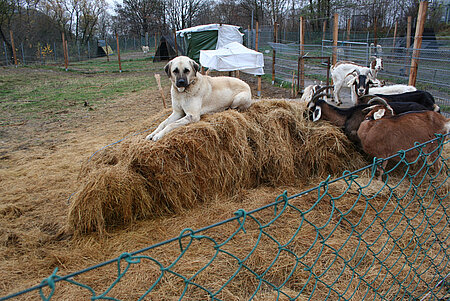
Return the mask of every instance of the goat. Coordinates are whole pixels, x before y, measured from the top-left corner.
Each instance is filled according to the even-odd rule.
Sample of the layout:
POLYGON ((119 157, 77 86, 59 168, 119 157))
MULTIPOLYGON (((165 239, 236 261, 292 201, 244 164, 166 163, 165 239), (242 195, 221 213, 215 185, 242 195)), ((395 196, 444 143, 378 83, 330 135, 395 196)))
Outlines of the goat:
POLYGON ((324 90, 332 88, 334 86, 326 86, 322 87, 319 85, 315 85, 317 84, 313 85, 306 86, 303 93, 299 101, 299 102, 304 103, 308 103, 312 100, 314 96, 319 94, 324 90))
MULTIPOLYGON (((450 120, 438 113, 433 111, 412 112, 396 115, 390 105, 386 103, 383 105, 377 105, 373 106, 357 130, 357 134, 364 152, 371 156, 379 158, 387 158, 395 154, 401 150, 406 150, 414 147, 414 142, 423 143, 436 137, 434 134, 447 134, 450 130, 450 120)), ((418 151, 410 151, 405 154, 407 162, 412 162, 417 159, 418 151)), ((433 150, 434 145, 430 144, 423 148, 423 151, 434 154, 429 158, 433 160, 437 155, 433 150)), ((384 171, 388 162, 385 159, 381 166, 384 171)))
POLYGON ((149 46, 142 46, 142 50, 144 54, 149 52, 149 46))
POLYGON ((348 81, 347 85, 351 88, 351 101, 353 105, 354 105, 358 104, 359 100, 359 98, 363 96, 368 94, 370 86, 373 83, 369 76, 361 74, 357 69, 354 70, 346 76, 352 76, 352 78, 348 81))
MULTIPOLYGON (((355 70, 359 70, 359 74, 367 76, 374 82, 376 79, 376 75, 378 71, 383 69, 382 58, 377 58, 373 57, 369 67, 362 66, 350 61, 341 61, 332 66, 330 70, 334 86, 334 101, 339 105, 342 103, 340 99, 340 92, 342 88, 346 86, 346 77, 350 74, 355 70)), ((382 84, 378 81, 377 81, 378 85, 382 84)))
POLYGON ((409 92, 398 94, 391 94, 393 95, 385 94, 377 94, 373 95, 373 94, 364 95, 358 99, 358 103, 365 103, 371 98, 376 97, 380 97, 384 99, 389 103, 394 102, 412 102, 420 104, 424 106, 428 110, 440 112, 440 108, 437 104, 436 106, 434 98, 429 92, 418 90, 416 91, 409 92))
POLYGON ((413 86, 399 84, 395 84, 393 85, 389 85, 381 87, 374 87, 370 89, 370 93, 373 94, 384 94, 386 95, 399 94, 403 93, 416 91, 417 89, 413 86))
MULTIPOLYGON (((367 112, 363 111, 367 108, 369 108, 377 101, 385 102, 382 98, 375 98, 366 104, 361 104, 348 108, 339 108, 328 103, 324 100, 319 98, 325 94, 319 94, 314 96, 308 105, 309 120, 316 122, 320 120, 325 120, 342 129, 348 138, 359 146, 360 141, 357 132, 361 123, 366 116, 367 112)), ((396 114, 412 111, 426 110, 424 106, 416 103, 406 103, 391 103, 392 108, 396 114)))
POLYGON ((352 76, 352 79, 348 81, 348 85, 351 89, 351 98, 353 104, 359 104, 361 100, 361 97, 370 93, 375 95, 379 94, 386 95, 399 94, 418 90, 414 86, 400 85, 394 85, 379 87, 374 87, 370 88, 372 81, 367 77, 363 77, 355 71, 346 76, 352 76))

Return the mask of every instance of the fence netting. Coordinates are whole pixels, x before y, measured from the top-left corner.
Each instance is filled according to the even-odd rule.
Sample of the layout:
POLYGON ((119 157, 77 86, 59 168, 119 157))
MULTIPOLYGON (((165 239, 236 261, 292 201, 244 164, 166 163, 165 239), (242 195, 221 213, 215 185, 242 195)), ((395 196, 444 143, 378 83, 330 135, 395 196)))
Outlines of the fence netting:
POLYGON ((252 211, 237 210, 234 217, 198 230, 186 229, 177 237, 131 253, 124 253, 117 258, 66 276, 58 276, 57 270, 39 285, 9 297, 15 297, 22 294, 40 294, 42 300, 58 300, 68 296, 83 296, 92 300, 104 299, 113 300, 289 300, 448 300, 450 295, 449 210, 449 164, 447 135, 438 135, 435 139, 393 156, 381 179, 378 173, 383 159, 374 159, 371 165, 353 172, 344 172, 342 177, 333 180, 329 178, 313 188, 291 196, 285 192, 277 197, 275 201, 252 211), (96 273, 107 279, 109 284, 103 286, 86 275, 96 273), (418 153, 417 160, 406 162, 406 152, 418 153), (430 145, 435 146, 430 153, 430 145))

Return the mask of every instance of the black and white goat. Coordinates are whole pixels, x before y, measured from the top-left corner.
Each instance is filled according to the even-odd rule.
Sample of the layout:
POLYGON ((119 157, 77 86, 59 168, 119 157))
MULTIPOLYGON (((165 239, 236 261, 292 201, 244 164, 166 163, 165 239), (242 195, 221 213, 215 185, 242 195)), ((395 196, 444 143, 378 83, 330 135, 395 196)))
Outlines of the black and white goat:
POLYGON ((422 105, 428 110, 440 112, 440 106, 436 105, 434 97, 428 92, 419 90, 415 91, 398 94, 391 94, 393 95, 385 94, 372 94, 373 89, 370 89, 371 94, 365 95, 358 99, 358 103, 367 103, 371 98, 378 97, 383 98, 387 103, 396 102, 414 102, 422 105))
POLYGON ((342 102, 340 96, 340 92, 342 88, 348 87, 347 80, 347 76, 356 70, 358 74, 366 76, 371 80, 372 84, 376 82, 380 85, 380 81, 376 80, 376 76, 379 71, 383 69, 383 61, 381 57, 373 57, 370 63, 369 67, 362 66, 350 61, 341 61, 337 63, 330 68, 331 76, 333 81, 334 87, 334 100, 339 106, 342 102))
POLYGON ((371 94, 378 95, 389 95, 400 94, 408 92, 412 92, 418 90, 412 86, 398 84, 380 87, 370 87, 373 83, 369 76, 361 74, 358 70, 354 70, 353 72, 349 73, 346 77, 350 78, 347 83, 351 90, 351 100, 354 105, 361 103, 361 98, 365 95, 371 94))

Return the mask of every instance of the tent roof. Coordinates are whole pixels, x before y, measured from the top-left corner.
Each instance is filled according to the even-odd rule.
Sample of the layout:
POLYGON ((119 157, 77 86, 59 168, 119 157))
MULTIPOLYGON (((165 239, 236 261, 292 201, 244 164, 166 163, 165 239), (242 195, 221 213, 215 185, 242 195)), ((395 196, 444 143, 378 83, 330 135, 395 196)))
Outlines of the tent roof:
POLYGON ((239 26, 223 24, 208 24, 206 25, 201 25, 188 28, 176 31, 176 34, 181 36, 182 37, 183 37, 185 33, 191 32, 195 32, 213 30, 219 30, 220 27, 227 27, 239 29, 240 28, 239 26))

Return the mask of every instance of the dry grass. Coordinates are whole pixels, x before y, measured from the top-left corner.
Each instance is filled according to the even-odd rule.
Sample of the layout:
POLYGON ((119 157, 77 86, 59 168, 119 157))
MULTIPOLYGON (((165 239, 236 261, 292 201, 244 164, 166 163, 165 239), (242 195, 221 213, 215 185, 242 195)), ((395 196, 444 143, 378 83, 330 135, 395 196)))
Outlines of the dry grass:
POLYGON ((197 123, 175 130, 166 137, 156 143, 146 141, 143 135, 137 135, 99 153, 85 163, 79 177, 83 183, 73 199, 69 212, 69 225, 76 233, 86 233, 94 231, 103 232, 112 226, 128 224, 137 219, 146 219, 181 212, 220 196, 233 196, 237 191, 264 185, 274 186, 294 184, 298 179, 340 174, 345 170, 352 170, 361 166, 365 163, 341 131, 329 124, 313 124, 303 119, 304 106, 293 102, 279 101, 262 101, 255 104, 247 111, 242 113, 232 110, 207 116, 197 123))

